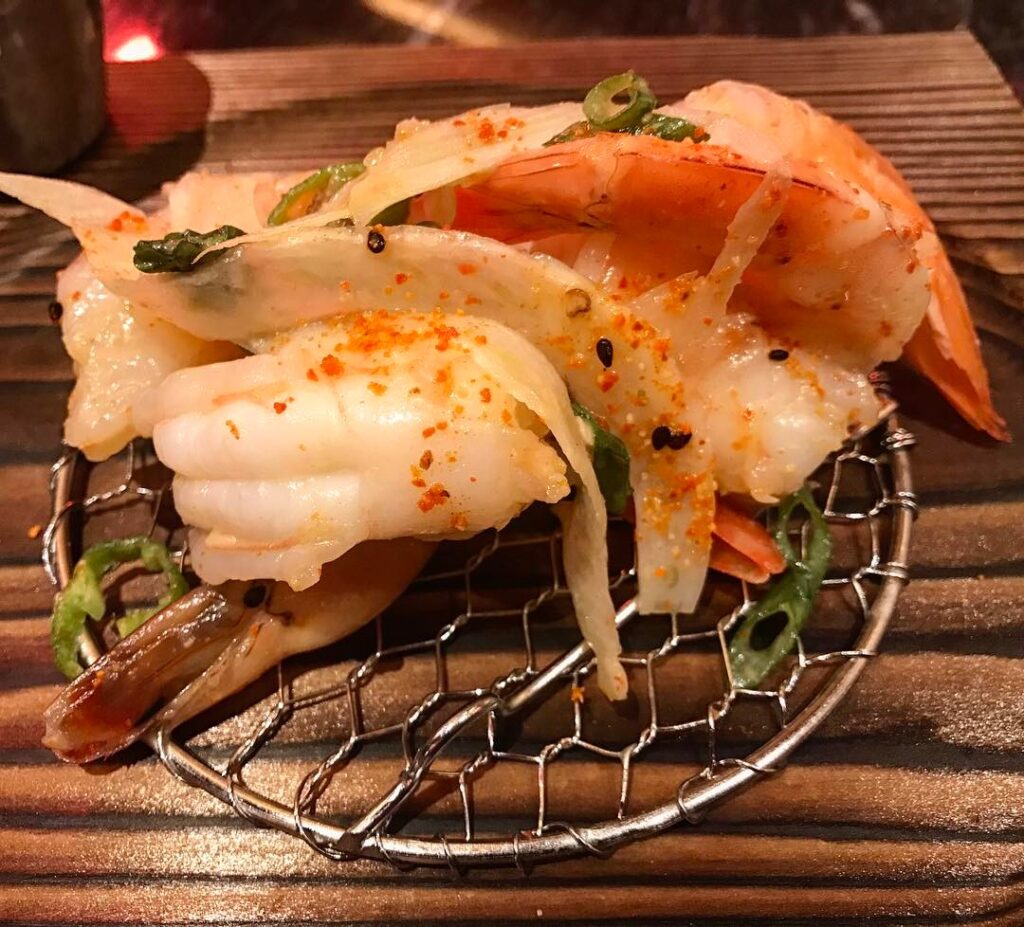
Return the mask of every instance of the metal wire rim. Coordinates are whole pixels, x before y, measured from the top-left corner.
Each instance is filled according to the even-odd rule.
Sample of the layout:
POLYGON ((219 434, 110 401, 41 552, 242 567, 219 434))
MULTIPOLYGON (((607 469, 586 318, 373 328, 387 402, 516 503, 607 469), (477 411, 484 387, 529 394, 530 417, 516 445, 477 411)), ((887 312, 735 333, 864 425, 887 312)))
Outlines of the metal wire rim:
MULTIPOLYGON (((525 872, 530 864, 575 855, 605 856, 617 846, 664 831, 681 822, 698 823, 710 808, 779 768, 841 702, 860 675, 866 659, 876 653, 906 579, 913 520, 917 510, 908 452, 914 440, 891 413, 886 419, 881 444, 887 456, 893 490, 868 513, 886 507, 892 509, 892 535, 888 559, 871 572, 882 579, 875 601, 864 609, 863 628, 853 648, 802 661, 801 666, 837 662, 835 670, 805 707, 785 723, 780 732, 743 759, 723 760, 681 784, 674 799, 648 811, 587 826, 552 821, 536 832, 518 832, 510 837, 477 837, 462 842, 443 835, 431 838, 387 834, 377 829, 384 805, 397 793, 408 793, 416 784, 401 776, 390 794, 353 826, 343 828, 266 797, 212 767, 160 728, 144 738, 168 770, 182 781, 206 791, 252 822, 300 837, 322 853, 336 859, 362 857, 378 859, 394 865, 439 865, 459 873, 475 865, 514 865, 525 872)), ((441 746, 468 721, 494 711, 510 716, 540 697, 553 682, 590 659, 590 647, 583 642, 554 660, 538 674, 501 699, 487 692, 446 722, 435 738, 441 746)), ((51 476, 55 511, 44 538, 44 562, 53 579, 62 587, 68 582, 73 566, 71 528, 65 515, 84 503, 73 498, 72 489, 79 455, 73 451, 55 464, 51 476)), ((90 635, 82 643, 83 656, 90 663, 98 659, 102 651, 90 635)), ((637 614, 632 600, 618 610, 617 625, 624 626, 637 614)), ((155 491, 136 488, 131 491, 144 495, 155 491)), ((123 485, 111 493, 129 491, 123 485)))

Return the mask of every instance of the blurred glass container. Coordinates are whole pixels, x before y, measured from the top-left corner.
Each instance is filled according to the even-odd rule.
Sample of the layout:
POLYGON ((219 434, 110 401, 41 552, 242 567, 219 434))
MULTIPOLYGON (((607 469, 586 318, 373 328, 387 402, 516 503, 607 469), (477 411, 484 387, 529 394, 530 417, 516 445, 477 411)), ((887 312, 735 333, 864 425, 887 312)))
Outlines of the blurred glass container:
POLYGON ((97 137, 105 119, 105 103, 100 0, 0 0, 0 165, 1 169, 41 174, 52 172, 72 159, 97 137))

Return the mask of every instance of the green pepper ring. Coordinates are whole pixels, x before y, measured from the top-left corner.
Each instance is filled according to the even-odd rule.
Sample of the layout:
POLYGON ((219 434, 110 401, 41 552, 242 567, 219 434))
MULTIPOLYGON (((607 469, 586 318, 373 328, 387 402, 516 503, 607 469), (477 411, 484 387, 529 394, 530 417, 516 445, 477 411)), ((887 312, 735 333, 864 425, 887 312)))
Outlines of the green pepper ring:
POLYGON ((139 560, 146 571, 163 573, 167 581, 167 592, 159 598, 154 607, 130 610, 116 622, 119 633, 125 637, 160 610, 179 598, 188 590, 188 584, 164 544, 141 535, 101 543, 88 548, 76 565, 71 579, 55 600, 51 621, 51 643, 57 668, 71 680, 83 670, 78 659, 79 638, 85 627, 87 616, 98 622, 105 616, 107 608, 101 585, 102 579, 119 565, 139 560))

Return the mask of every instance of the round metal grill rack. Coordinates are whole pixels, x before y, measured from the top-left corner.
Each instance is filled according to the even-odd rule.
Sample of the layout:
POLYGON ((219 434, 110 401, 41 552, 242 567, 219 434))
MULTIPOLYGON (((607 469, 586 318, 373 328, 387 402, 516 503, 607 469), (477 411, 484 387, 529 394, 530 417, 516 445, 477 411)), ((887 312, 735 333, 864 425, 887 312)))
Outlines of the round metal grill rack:
MULTIPOLYGON (((468 546, 448 545, 440 565, 417 580, 406 597, 444 589, 448 609, 422 638, 387 644, 387 617, 379 615, 366 653, 338 668, 328 684, 299 691, 301 679, 278 666, 276 694, 245 713, 248 725, 219 759, 170 730, 152 729, 146 740, 173 775, 212 794, 252 822, 293 834, 334 860, 371 857, 397 865, 445 865, 458 872, 476 865, 514 865, 524 870, 536 862, 581 854, 606 855, 616 847, 685 822, 697 823, 711 807, 779 768, 840 703, 878 647, 905 580, 915 505, 908 451, 914 440, 891 413, 873 430, 854 439, 817 475, 826 516, 846 551, 826 580, 824 594, 843 596, 854 618, 847 647, 812 650, 803 639, 789 662, 762 690, 739 689, 732 680, 726 643, 749 598, 741 583, 715 578, 713 589, 730 588, 719 613, 695 628, 687 616, 638 616, 631 597, 635 587, 628 525, 617 526, 629 550, 609 580, 620 607, 616 618, 627 644, 624 659, 638 709, 615 724, 629 736, 603 737, 600 718, 612 710, 591 685, 591 649, 582 641, 552 655, 537 640, 547 632, 549 610, 572 616, 560 567, 560 539, 554 527, 515 523, 468 546), (335 722, 322 756, 307 765, 295 789, 285 795, 246 780, 254 760, 304 712, 323 711, 335 722), (551 783, 555 769, 581 755, 617 770, 615 813, 598 820, 562 820, 552 812, 551 783), (452 649, 477 635, 479 653, 486 653, 494 621, 517 636, 517 657, 491 680, 462 686, 449 670, 452 649), (390 786, 375 795, 359 788, 359 812, 340 814, 327 796, 338 776, 358 776, 363 755, 386 744, 400 766, 390 786), (531 771, 529 788, 519 788, 510 800, 530 826, 479 823, 474 792, 487 774, 510 766, 531 771), (677 762, 680 777, 673 793, 642 807, 633 787, 638 769, 656 749, 683 743, 696 744, 697 764, 677 762), (690 698, 690 712, 668 711, 660 675, 690 649, 716 664, 713 687, 690 698), (773 719, 773 732, 735 756, 720 741, 723 727, 744 703, 764 706, 773 719), (458 811, 446 833, 416 832, 418 796, 428 781, 456 796, 458 811), (485 579, 528 562, 545 568, 524 599, 508 604, 487 590, 485 579), (522 737, 532 711, 557 708, 566 721, 559 736, 522 737), (364 692, 385 673, 397 696, 387 712, 370 715, 364 708, 364 692)), ((130 510, 158 533, 169 506, 167 474, 155 478, 153 452, 141 441, 105 467, 105 481, 74 451, 52 467, 53 516, 44 536, 44 563, 56 584, 66 584, 86 534, 103 535, 102 518, 130 510)), ((83 640, 83 653, 90 662, 101 655, 98 641, 83 640)), ((171 530, 169 544, 182 534, 171 530)))

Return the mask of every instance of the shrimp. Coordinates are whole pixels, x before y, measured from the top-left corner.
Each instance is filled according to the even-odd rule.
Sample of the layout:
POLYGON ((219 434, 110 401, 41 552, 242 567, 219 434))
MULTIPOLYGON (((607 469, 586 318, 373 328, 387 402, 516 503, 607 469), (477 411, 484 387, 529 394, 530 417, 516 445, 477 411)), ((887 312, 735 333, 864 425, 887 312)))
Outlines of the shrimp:
MULTIPOLYGON (((728 226, 743 204, 749 201, 770 169, 763 162, 712 142, 693 144, 672 142, 653 137, 602 133, 510 159, 479 183, 461 190, 454 226, 506 241, 526 241, 578 228, 607 230, 643 242, 655 242, 660 254, 671 248, 674 264, 666 269, 672 277, 687 272, 707 273, 726 240, 728 226)), ((906 219, 863 191, 811 165, 800 165, 773 229, 747 269, 736 292, 750 304, 765 327, 775 335, 827 350, 835 357, 866 369, 896 357, 918 326, 928 303, 927 276, 911 247, 922 232, 920 224, 906 219)))
POLYGON ((229 579, 277 578, 300 590, 315 583, 321 566, 365 539, 403 536, 466 537, 492 526, 501 527, 535 499, 553 504, 570 492, 565 463, 543 437, 547 430, 488 370, 485 353, 494 327, 466 316, 455 328, 441 315, 397 314, 380 311, 307 326, 276 339, 264 355, 177 372, 137 404, 136 421, 143 434, 152 434, 157 455, 175 473, 174 496, 179 515, 193 528, 190 537, 193 564, 201 578, 216 585, 229 579))
POLYGON ((286 225, 258 240, 227 244, 222 255, 185 274, 140 275, 118 258, 119 240, 98 232, 83 239, 86 250, 107 285, 124 297, 202 338, 231 340, 258 351, 270 335, 307 322, 379 305, 420 312, 471 313, 520 331, 564 378, 575 400, 591 410, 627 443, 631 458, 630 477, 637 503, 641 611, 691 611, 699 598, 707 568, 714 493, 708 441, 689 427, 690 406, 677 364, 667 353, 668 341, 656 327, 609 298, 599 288, 558 261, 473 235, 412 226, 370 231, 335 227, 294 229, 286 225), (605 340, 613 347, 611 362, 596 347, 605 340), (655 439, 655 433, 672 435, 671 444, 655 439))
MULTIPOLYGON (((74 362, 76 381, 70 400, 64 430, 65 442, 80 449, 90 460, 102 460, 122 449, 136 434, 132 424, 131 408, 138 396, 176 370, 238 357, 241 352, 229 343, 199 338, 108 291, 86 260, 80 256, 58 275, 56 296, 63 309, 62 334, 66 350, 74 362)), ((160 237, 172 228, 196 227, 203 228, 229 223, 250 228, 264 217, 281 189, 291 183, 291 176, 263 173, 229 175, 192 173, 163 186, 168 208, 153 216, 144 216, 135 208, 103 193, 64 182, 0 174, 0 188, 8 189, 67 224, 83 224, 104 228, 125 238, 160 237)))
POLYGON ((906 357, 918 370, 934 382, 963 417, 975 427, 1000 440, 1010 440, 1005 422, 993 406, 987 374, 965 296, 933 225, 902 176, 888 160, 851 129, 800 101, 789 99, 760 86, 723 80, 688 94, 683 105, 727 115, 768 136, 791 156, 857 185, 901 213, 921 228, 921 236, 914 246, 917 258, 929 272, 930 298, 925 317, 906 347, 906 357))
POLYGON ((56 297, 64 309, 61 325, 64 344, 75 365, 76 381, 70 397, 64 428, 65 442, 80 449, 92 461, 102 460, 122 449, 136 434, 132 421, 132 405, 141 394, 176 370, 239 356, 238 347, 225 342, 206 342, 114 295, 101 284, 84 258, 78 257, 58 277, 56 297))
MULTIPOLYGON (((792 183, 787 164, 780 162, 767 167, 762 181, 730 221, 723 246, 706 274, 690 272, 658 286, 651 285, 671 275, 661 269, 676 258, 668 248, 638 254, 635 241, 606 232, 593 233, 574 243, 565 235, 556 236, 552 246, 589 276, 632 298, 631 310, 670 336, 686 382, 699 390, 702 400, 690 415, 699 432, 708 438, 714 455, 713 471, 719 491, 745 493, 762 502, 772 502, 795 490, 828 453, 841 445, 849 432, 877 419, 878 405, 865 372, 839 362, 827 351, 773 338, 743 296, 735 296, 745 274, 780 216, 792 183)), ((547 247, 543 240, 533 246, 547 247)))
POLYGON ((262 355, 176 373, 140 402, 136 416, 140 432, 152 434, 158 457, 175 472, 174 497, 178 512, 189 526, 193 567, 206 582, 256 578, 279 579, 300 590, 315 583, 323 565, 364 540, 401 537, 464 538, 490 527, 501 527, 535 500, 554 504, 569 494, 568 460, 578 494, 564 510, 566 576, 583 632, 596 651, 601 686, 615 698, 626 694, 608 582, 605 510, 582 431, 576 423, 563 382, 539 352, 522 337, 493 322, 477 318, 378 310, 309 324, 264 342, 262 355), (566 460, 545 439, 549 430, 566 460))
POLYGON ((201 586, 167 607, 118 644, 67 686, 46 710, 44 744, 67 762, 86 762, 117 752, 156 727, 172 729, 240 690, 288 656, 322 647, 354 632, 388 606, 424 566, 435 546, 412 538, 392 541, 363 543, 326 567, 320 583, 298 594, 284 584, 229 583, 219 588, 201 586))

